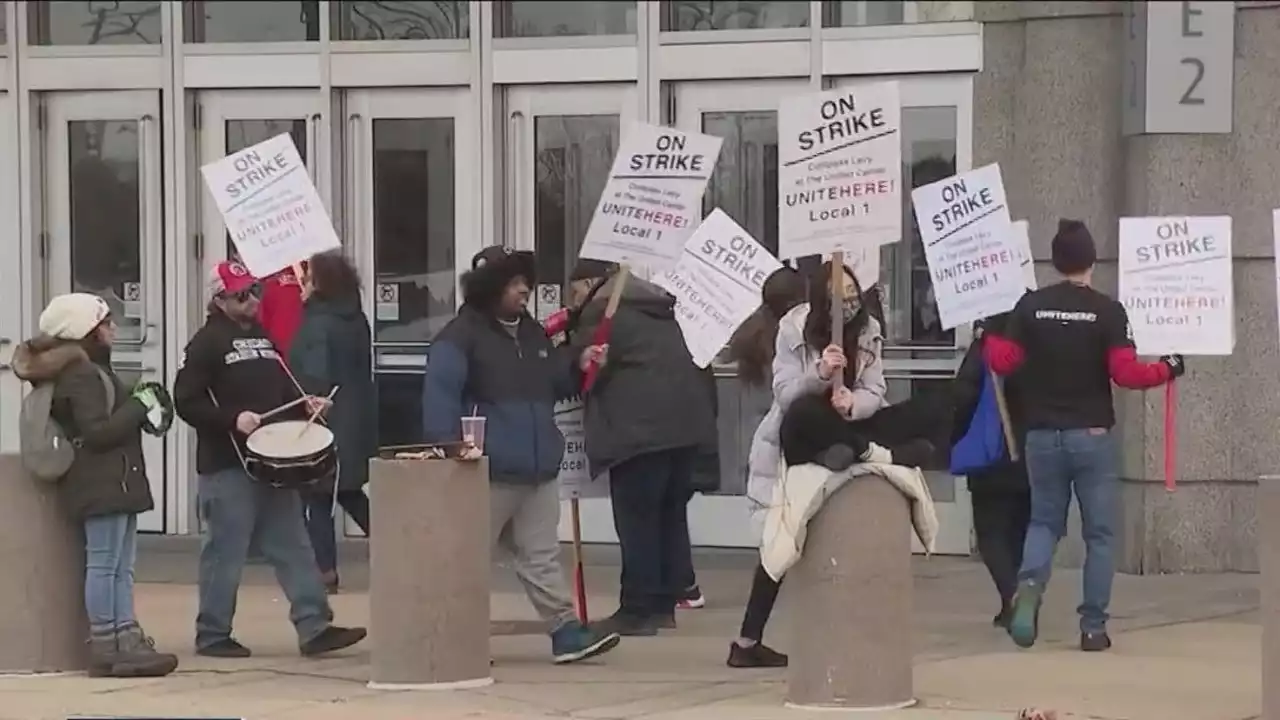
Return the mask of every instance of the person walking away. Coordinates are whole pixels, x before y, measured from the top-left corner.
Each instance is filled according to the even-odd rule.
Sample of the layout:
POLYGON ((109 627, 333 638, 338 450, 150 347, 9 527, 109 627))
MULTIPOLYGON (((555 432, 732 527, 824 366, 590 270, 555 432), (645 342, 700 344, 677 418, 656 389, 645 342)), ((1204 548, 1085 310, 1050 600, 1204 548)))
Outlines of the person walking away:
POLYGON ((424 438, 429 443, 457 442, 461 437, 461 417, 479 414, 486 422, 483 452, 488 458, 490 477, 490 526, 495 546, 509 556, 531 603, 549 628, 554 663, 570 663, 599 655, 617 646, 619 635, 583 625, 578 619, 560 561, 559 528, 560 504, 557 480, 565 443, 553 416, 556 402, 579 392, 581 359, 601 358, 600 348, 590 347, 577 352, 553 346, 543 327, 527 313, 530 288, 535 279, 531 253, 515 253, 497 246, 484 249, 472 259, 472 269, 462 277, 463 304, 456 317, 441 330, 430 347, 422 401, 424 438))
POLYGON ((175 655, 157 652, 135 616, 134 587, 138 515, 154 508, 140 437, 149 409, 159 403, 147 389, 131 393, 111 368, 111 351, 116 329, 108 304, 97 294, 73 293, 54 297, 38 318, 39 336, 16 347, 12 363, 15 376, 36 386, 53 383, 49 416, 76 445, 69 471, 58 481, 58 494, 64 511, 83 525, 85 538, 85 605, 90 626, 88 674, 92 677, 160 677, 172 673, 179 663, 175 655))
POLYGON ((368 462, 378 451, 378 413, 372 366, 372 345, 370 325, 361 305, 360 278, 354 265, 338 250, 314 256, 308 263, 304 283, 305 302, 301 324, 293 342, 289 363, 303 389, 312 396, 325 397, 336 388, 332 407, 326 414, 327 425, 334 434, 339 463, 336 497, 333 487, 313 487, 303 493, 309 536, 326 589, 332 594, 338 591, 337 553, 333 512, 336 501, 367 536, 370 532, 370 506, 364 488, 368 481, 368 462))
MULTIPOLYGON (((738 373, 744 392, 744 405, 751 402, 759 421, 763 420, 773 403, 771 390, 776 340, 780 319, 805 299, 805 283, 801 273, 789 267, 782 267, 767 278, 762 289, 762 304, 735 333, 729 344, 730 358, 737 363, 738 373)), ((754 574, 738 638, 731 643, 726 665, 737 668, 787 667, 789 657, 763 644, 764 631, 776 601, 780 583, 772 579, 758 561, 754 574)))
MULTIPOLYGON (((366 637, 366 629, 332 626, 332 614, 306 530, 298 490, 278 488, 251 478, 243 461, 246 438, 263 423, 261 415, 297 398, 298 393, 279 354, 257 320, 261 287, 241 264, 223 261, 212 269, 207 288, 208 318, 188 343, 174 386, 176 414, 195 429, 197 438, 197 508, 205 527, 199 562, 199 609, 196 621, 196 651, 198 655, 226 658, 247 658, 251 651, 232 637, 232 624, 243 567, 252 540, 273 568, 290 605, 290 618, 297 632, 302 655, 315 656, 349 647, 366 637)), ((304 404, 287 415, 300 420, 329 409, 329 400, 308 395, 304 404)))
MULTIPOLYGON (((674 610, 691 574, 687 513, 687 504, 698 447, 714 439, 715 417, 705 375, 692 361, 675 315, 675 299, 648 281, 632 276, 627 279, 608 335, 609 362, 603 366, 585 399, 585 448, 592 475, 609 471, 611 503, 622 556, 620 608, 600 625, 624 635, 654 635, 659 628, 675 628, 674 610)), ((582 351, 592 343, 619 275, 608 270, 597 291, 582 310, 572 345, 582 351)))
MULTIPOLYGON (((1012 604, 1030 516, 1030 495, 1025 456, 1026 425, 1021 401, 1023 390, 1023 373, 1015 373, 1005 378, 1003 386, 1019 458, 1011 461, 1007 453, 993 464, 966 474, 971 500, 977 548, 997 590, 1000 601, 999 610, 992 620, 992 625, 1007 629, 1012 616, 1012 604)), ((981 394, 989 373, 983 358, 984 333, 989 332, 1002 333, 1008 320, 1007 312, 978 323, 974 340, 965 355, 953 384, 954 414, 950 446, 955 447, 962 439, 974 421, 981 394)))
POLYGON ((1025 379, 1019 402, 1026 426, 1026 461, 1031 491, 1031 513, 1009 632, 1019 647, 1031 647, 1037 639, 1039 610, 1058 541, 1065 533, 1071 495, 1074 490, 1079 507, 1086 550, 1080 618, 1080 649, 1099 652, 1112 647, 1106 626, 1114 572, 1113 547, 1119 502, 1117 447, 1111 431, 1115 421, 1111 384, 1133 389, 1153 388, 1181 376, 1186 370, 1181 355, 1168 355, 1148 364, 1138 359, 1124 305, 1092 288, 1092 273, 1097 257, 1094 240, 1083 222, 1063 219, 1051 243, 1052 263, 1065 280, 1024 295, 1014 308, 1004 331, 984 333, 983 353, 990 367, 1003 376, 1020 371, 1025 379))

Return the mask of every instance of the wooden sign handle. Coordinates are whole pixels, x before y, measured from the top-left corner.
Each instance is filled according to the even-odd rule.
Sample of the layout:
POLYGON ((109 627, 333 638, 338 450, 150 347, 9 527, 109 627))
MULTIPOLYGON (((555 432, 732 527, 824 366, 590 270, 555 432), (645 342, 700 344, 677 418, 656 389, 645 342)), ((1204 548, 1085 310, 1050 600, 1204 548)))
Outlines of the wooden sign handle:
MULTIPOLYGON (((831 337, 830 344, 843 347, 843 331, 844 327, 843 306, 845 285, 844 276, 843 252, 837 251, 832 254, 830 278, 830 307, 831 337)), ((843 387, 844 375, 841 371, 834 378, 833 387, 843 387)), ((854 362, 855 358, 847 358, 847 362, 854 362)))

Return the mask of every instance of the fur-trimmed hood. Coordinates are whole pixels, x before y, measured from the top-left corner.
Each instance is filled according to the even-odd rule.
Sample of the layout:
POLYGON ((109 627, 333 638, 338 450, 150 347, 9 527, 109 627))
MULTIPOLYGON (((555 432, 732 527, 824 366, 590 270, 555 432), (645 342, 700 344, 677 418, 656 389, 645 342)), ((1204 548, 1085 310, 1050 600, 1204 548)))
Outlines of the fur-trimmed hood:
POLYGON ((46 336, 42 336, 22 343, 15 349, 12 360, 13 374, 25 381, 35 383, 48 381, 56 378, 66 369, 77 363, 90 360, 84 349, 78 342, 62 340, 46 336))

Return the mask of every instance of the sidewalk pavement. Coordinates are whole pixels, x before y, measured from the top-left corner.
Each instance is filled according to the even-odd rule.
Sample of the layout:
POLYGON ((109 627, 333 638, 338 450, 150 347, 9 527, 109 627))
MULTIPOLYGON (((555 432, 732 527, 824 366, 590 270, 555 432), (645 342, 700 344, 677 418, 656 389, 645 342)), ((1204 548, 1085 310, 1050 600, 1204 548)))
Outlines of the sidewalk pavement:
MULTIPOLYGON (((190 578, 196 560, 190 553, 147 553, 140 563, 139 615, 162 649, 180 654, 179 673, 164 679, 89 679, 82 676, 0 678, 0 720, 83 716, 182 717, 320 720, 432 718, 631 720, 768 720, 812 717, 814 712, 784 708, 785 670, 733 670, 724 665, 727 643, 735 636, 750 579, 750 555, 721 553, 698 557, 699 580, 709 601, 707 609, 680 612, 678 630, 653 638, 625 638, 618 649, 594 662, 554 667, 549 661, 549 645, 508 571, 495 567, 493 600, 495 685, 479 690, 453 692, 391 692, 368 690, 368 644, 320 661, 299 658, 283 598, 266 568, 250 567, 240 596, 236 635, 256 652, 248 660, 197 659, 190 650, 196 594, 190 578)), ((1056 709, 1061 719, 1152 720, 1247 720, 1260 714, 1260 636, 1256 575, 1118 576, 1111 629, 1117 646, 1110 653, 1086 654, 1076 650, 1075 606, 1080 574, 1060 570, 1044 607, 1042 642, 1032 651, 1019 651, 989 623, 995 608, 983 566, 967 559, 916 559, 915 568, 916 709, 858 716, 900 720, 1010 720, 1018 708, 1031 705, 1056 709)), ((358 557, 344 560, 344 592, 333 599, 339 623, 365 624, 368 620, 365 567, 358 557)), ((618 569, 605 558, 587 569, 592 615, 611 613, 618 569)), ((770 644, 789 651, 786 586, 767 639, 770 644)))

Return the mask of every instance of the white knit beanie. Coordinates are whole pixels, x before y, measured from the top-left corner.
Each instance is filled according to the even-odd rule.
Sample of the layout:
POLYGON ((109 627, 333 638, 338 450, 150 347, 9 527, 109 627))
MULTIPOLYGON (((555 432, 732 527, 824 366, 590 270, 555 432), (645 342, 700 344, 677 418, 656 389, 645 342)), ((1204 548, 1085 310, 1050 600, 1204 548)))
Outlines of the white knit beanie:
POLYGON ((59 339, 78 341, 83 339, 110 315, 110 309, 105 300, 95 294, 85 293, 70 293, 54 297, 39 317, 39 329, 42 334, 59 339))

